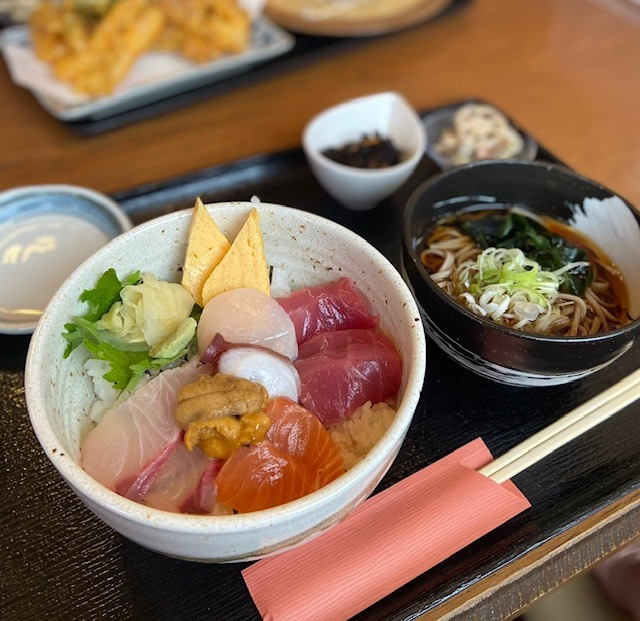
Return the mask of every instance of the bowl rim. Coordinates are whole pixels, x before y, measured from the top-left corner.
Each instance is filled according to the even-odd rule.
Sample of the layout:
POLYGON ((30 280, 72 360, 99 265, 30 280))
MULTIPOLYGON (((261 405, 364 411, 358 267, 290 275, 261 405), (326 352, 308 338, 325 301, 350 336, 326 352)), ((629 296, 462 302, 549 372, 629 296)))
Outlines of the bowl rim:
MULTIPOLYGON (((323 504, 328 497, 338 496, 369 472, 384 464, 395 444, 402 441, 412 420, 423 388, 426 369, 426 340, 418 307, 402 277, 386 257, 359 235, 337 223, 312 213, 278 204, 235 201, 208 204, 207 207, 234 209, 239 212, 248 208, 294 211, 309 225, 318 225, 345 236, 353 243, 367 249, 368 253, 392 281, 406 304, 407 317, 412 316, 414 363, 407 378, 405 391, 393 421, 383 436, 359 463, 327 485, 301 498, 273 508, 249 513, 222 516, 179 514, 149 507, 121 496, 96 481, 71 457, 67 456, 46 416, 46 404, 42 396, 41 386, 44 380, 38 376, 36 362, 40 350, 46 343, 42 334, 46 322, 40 322, 30 342, 25 369, 25 394, 31 425, 46 455, 70 486, 82 499, 86 498, 107 511, 143 526, 170 532, 195 535, 240 532, 281 524, 304 514, 323 504)), ((73 290, 76 278, 85 270, 116 248, 141 232, 189 216, 193 212, 190 208, 171 213, 149 221, 116 238, 89 258, 70 275, 53 297, 45 313, 65 294, 73 290)))
POLYGON ((493 322, 488 319, 475 315, 456 301, 435 284, 413 248, 413 236, 410 225, 410 217, 415 211, 419 200, 425 192, 446 177, 454 176, 468 169, 487 166, 518 166, 542 168, 555 171, 591 185, 620 198, 630 210, 640 225, 640 213, 628 200, 601 184, 572 170, 566 166, 549 162, 523 160, 511 158, 509 159, 494 159, 477 161, 444 170, 423 182, 416 188, 407 201, 403 212, 402 235, 404 248, 418 272, 430 291, 457 313, 470 320, 480 327, 492 329, 504 334, 530 341, 557 343, 577 343, 605 341, 638 329, 640 325, 640 316, 624 326, 604 333, 592 335, 567 337, 524 332, 493 322))
POLYGON ((335 173, 346 174, 365 179, 375 176, 391 176, 410 168, 415 167, 427 149, 427 142, 426 129, 420 117, 404 96, 394 91, 385 91, 347 100, 323 110, 313 117, 304 128, 302 136, 302 148, 310 159, 335 173), (365 104, 378 99, 391 99, 399 103, 416 131, 417 143, 410 156, 396 164, 387 167, 370 169, 346 165, 335 161, 325 156, 311 141, 310 134, 319 124, 327 121, 329 117, 343 110, 365 104))
POLYGON ((0 208, 2 208, 5 204, 23 196, 47 194, 75 195, 83 198, 101 207, 112 216, 122 232, 127 232, 133 228, 133 223, 129 217, 118 204, 118 203, 107 195, 86 187, 69 184, 35 184, 8 189, 0 192, 0 208))

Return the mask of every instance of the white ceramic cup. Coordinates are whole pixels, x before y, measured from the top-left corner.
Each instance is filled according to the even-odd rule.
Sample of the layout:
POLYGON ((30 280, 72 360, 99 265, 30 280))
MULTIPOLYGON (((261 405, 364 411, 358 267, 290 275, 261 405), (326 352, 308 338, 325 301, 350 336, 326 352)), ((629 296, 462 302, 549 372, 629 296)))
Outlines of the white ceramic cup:
POLYGON ((315 176, 326 191, 345 207, 356 210, 364 210, 372 208, 399 188, 411 175, 425 152, 426 144, 426 134, 424 126, 417 114, 402 96, 389 92, 351 100, 331 108, 314 117, 304 129, 302 143, 309 164, 315 176), (391 139, 403 156, 398 164, 384 168, 368 169, 353 167, 338 163, 325 156, 323 152, 330 148, 338 148, 348 143, 360 141, 365 134, 370 135, 376 133, 391 139))

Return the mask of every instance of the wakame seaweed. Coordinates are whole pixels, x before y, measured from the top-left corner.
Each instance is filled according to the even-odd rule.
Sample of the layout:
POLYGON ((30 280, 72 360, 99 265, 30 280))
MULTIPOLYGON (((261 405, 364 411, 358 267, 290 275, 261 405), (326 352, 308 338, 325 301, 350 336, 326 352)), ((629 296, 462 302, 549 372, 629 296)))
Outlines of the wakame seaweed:
MULTIPOLYGON (((519 213, 507 212, 503 213, 495 213, 480 219, 460 219, 455 222, 466 234, 472 237, 484 249, 491 247, 504 248, 519 248, 529 258, 538 262, 543 270, 554 271, 572 262, 589 262, 588 254, 583 250, 570 244, 563 238, 552 233, 540 223, 519 213)), ((587 266, 578 266, 563 274, 564 278, 560 288, 561 292, 575 295, 584 298, 586 290, 593 280, 594 275, 591 265, 587 266)))

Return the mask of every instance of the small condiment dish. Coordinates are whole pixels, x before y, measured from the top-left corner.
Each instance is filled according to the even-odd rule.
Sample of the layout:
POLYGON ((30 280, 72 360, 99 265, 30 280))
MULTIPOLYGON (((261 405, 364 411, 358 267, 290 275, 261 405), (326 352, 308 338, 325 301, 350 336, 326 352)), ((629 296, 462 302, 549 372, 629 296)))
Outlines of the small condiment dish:
MULTIPOLYGON (((439 153, 437 149, 437 145, 444 131, 452 126, 455 113, 464 105, 468 103, 486 105, 491 105, 480 101, 470 100, 462 103, 458 103, 434 110, 425 116, 422 122, 425 128, 427 141, 426 150, 428 156, 443 170, 448 170, 456 165, 439 153)), ((531 161, 535 160, 538 149, 538 144, 529 134, 519 129, 511 120, 507 118, 509 123, 520 135, 523 141, 523 145, 521 151, 515 155, 512 159, 531 161)))
POLYGON ((426 145, 426 132, 419 116, 402 96, 391 92, 387 92, 351 100, 330 108, 313 118, 304 129, 302 144, 309 164, 316 178, 327 192, 345 207, 355 210, 371 209, 398 189, 410 176, 423 156, 426 145), (331 148, 339 148, 348 143, 360 141, 364 136, 376 133, 392 141, 401 153, 401 162, 390 167, 371 169, 359 168, 338 163, 325 156, 323 152, 331 148))

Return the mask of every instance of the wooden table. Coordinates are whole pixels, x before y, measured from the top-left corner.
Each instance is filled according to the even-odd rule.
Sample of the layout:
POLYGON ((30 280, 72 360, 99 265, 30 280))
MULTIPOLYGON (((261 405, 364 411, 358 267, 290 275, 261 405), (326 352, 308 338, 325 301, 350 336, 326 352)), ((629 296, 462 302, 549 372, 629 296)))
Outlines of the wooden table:
MULTIPOLYGON (((77 137, 45 113, 27 92, 12 86, 4 66, 0 66, 0 189, 35 183, 74 183, 110 193, 248 156, 298 145, 303 126, 316 112, 343 99, 381 90, 395 90, 405 94, 416 108, 424 109, 473 95, 488 99, 506 111, 559 157, 586 175, 598 180, 640 205, 640 138, 637 103, 640 99, 640 9, 636 19, 624 19, 602 7, 617 0, 542 0, 516 3, 497 0, 477 0, 442 20, 367 43, 292 72, 229 93, 173 113, 92 138, 77 137)), ((577 524, 569 524, 562 534, 499 571, 454 596, 423 619, 477 618, 500 619, 513 615, 544 593, 640 534, 640 492, 633 492, 577 524)))

